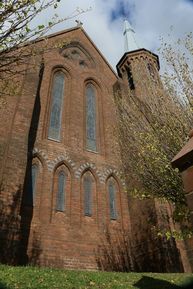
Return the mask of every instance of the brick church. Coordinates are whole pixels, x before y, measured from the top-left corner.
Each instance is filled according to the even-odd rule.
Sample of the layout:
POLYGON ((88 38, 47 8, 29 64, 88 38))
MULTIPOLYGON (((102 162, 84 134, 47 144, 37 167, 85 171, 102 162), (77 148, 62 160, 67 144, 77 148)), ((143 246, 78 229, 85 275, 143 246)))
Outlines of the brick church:
MULTIPOLYGON (((128 22, 125 22, 125 53, 117 65, 117 74, 111 67, 81 26, 56 33, 47 37, 47 48, 41 53, 29 58, 25 66, 25 72, 20 78, 20 87, 15 95, 7 96, 6 104, 0 111, 1 118, 0 137, 0 175, 1 179, 0 206, 0 262, 12 264, 33 264, 45 266, 85 269, 152 271, 189 271, 185 247, 174 240, 158 240, 149 229, 149 219, 159 222, 161 217, 160 206, 153 200, 139 201, 128 197, 122 172, 120 150, 115 133, 117 115, 114 100, 114 95, 118 89, 122 95, 127 95, 129 89, 134 89, 136 94, 143 93, 143 88, 135 80, 136 68, 144 73, 144 78, 153 71, 159 79, 159 61, 157 56, 144 48, 139 48, 135 42, 134 33, 128 22)), ((44 39, 31 44, 36 51, 44 46, 44 39)), ((165 210, 169 210, 166 205, 165 210)))

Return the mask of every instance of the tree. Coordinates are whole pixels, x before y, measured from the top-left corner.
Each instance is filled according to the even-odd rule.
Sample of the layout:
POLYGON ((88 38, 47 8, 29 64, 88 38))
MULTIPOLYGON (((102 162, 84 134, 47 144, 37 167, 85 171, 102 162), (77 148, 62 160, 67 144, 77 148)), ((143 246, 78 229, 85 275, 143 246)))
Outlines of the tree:
POLYGON ((141 198, 151 197, 164 199, 173 203, 175 207, 174 216, 175 221, 179 221, 187 215, 187 210, 184 192, 181 178, 178 172, 171 167, 171 160, 183 146, 187 139, 188 133, 192 127, 193 119, 192 110, 193 106, 192 87, 193 89, 192 67, 190 62, 193 52, 193 41, 190 33, 183 41, 178 41, 178 50, 174 49, 172 45, 163 44, 161 51, 167 64, 168 72, 164 73, 162 78, 164 87, 156 77, 153 80, 150 74, 146 78, 138 71, 138 78, 133 81, 139 81, 141 86, 146 90, 147 97, 143 98, 129 90, 127 96, 123 97, 117 94, 115 100, 117 105, 118 119, 119 124, 118 129, 118 136, 124 171, 126 175, 127 188, 130 194, 135 195, 141 198))
MULTIPOLYGON (((0 2, 0 89, 1 95, 9 93, 13 93, 16 89, 16 85, 13 85, 13 77, 15 77, 23 72, 24 67, 22 66, 30 56, 42 52, 33 49, 33 45, 28 45, 29 41, 31 44, 35 41, 45 36, 48 31, 54 26, 59 23, 74 17, 86 11, 78 8, 71 15, 61 19, 59 19, 56 13, 50 20, 47 25, 40 24, 42 25, 35 26, 32 24, 33 20, 49 7, 56 9, 60 1, 61 0, 5 0, 0 2), (9 80, 11 77, 11 83, 9 80)), ((46 42, 42 49, 46 50, 46 42)))

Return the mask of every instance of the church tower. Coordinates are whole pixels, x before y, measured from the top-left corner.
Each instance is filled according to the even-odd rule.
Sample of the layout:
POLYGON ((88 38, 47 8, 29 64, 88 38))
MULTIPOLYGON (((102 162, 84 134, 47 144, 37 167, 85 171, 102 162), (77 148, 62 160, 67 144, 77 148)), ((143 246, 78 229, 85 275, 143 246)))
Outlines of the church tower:
MULTIPOLYGON (((133 100, 142 109, 144 114, 146 113, 146 103, 148 108, 152 110, 157 100, 164 92, 159 73, 159 59, 157 55, 139 45, 134 29, 127 20, 125 20, 123 33, 124 39, 124 54, 117 64, 117 71, 119 78, 114 87, 115 99, 123 101, 123 105, 120 109, 119 113, 124 115, 126 106, 126 116, 121 121, 121 127, 122 133, 120 133, 121 137, 127 136, 123 141, 129 142, 126 125, 127 121, 132 121, 132 118, 127 117, 131 112, 133 100)), ((151 264, 149 270, 154 271, 174 270, 178 271, 183 270, 181 264, 180 255, 178 249, 182 249, 180 253, 184 254, 182 247, 178 246, 174 240, 168 241, 162 240, 158 240, 156 234, 153 233, 152 228, 164 225, 169 231, 171 224, 165 220, 171 220, 171 207, 167 204, 162 204, 156 199, 147 199, 134 198, 128 194, 128 201, 130 220, 130 229, 134 258, 136 262, 139 266, 138 270, 144 270, 146 261, 151 259, 151 264), (174 262, 176 265, 176 269, 172 269, 174 262), (162 254, 162 261, 160 264, 159 259, 162 254), (167 256, 163 255, 169 252, 167 256)), ((123 152, 122 158, 125 173, 126 187, 131 188, 135 180, 131 180, 129 172, 131 166, 127 166, 129 160, 125 162, 126 154, 127 153, 123 152)))
POLYGON ((149 94, 151 90, 155 91, 155 85, 156 87, 160 84, 159 67, 160 69, 159 63, 159 59, 157 55, 148 50, 144 48, 140 47, 136 38, 134 29, 131 26, 129 22, 126 19, 124 22, 124 33, 123 31, 124 39, 124 54, 116 66, 119 77, 123 80, 123 82, 127 88, 129 88, 130 92, 135 93, 138 97, 142 98, 146 96, 147 92, 149 94))

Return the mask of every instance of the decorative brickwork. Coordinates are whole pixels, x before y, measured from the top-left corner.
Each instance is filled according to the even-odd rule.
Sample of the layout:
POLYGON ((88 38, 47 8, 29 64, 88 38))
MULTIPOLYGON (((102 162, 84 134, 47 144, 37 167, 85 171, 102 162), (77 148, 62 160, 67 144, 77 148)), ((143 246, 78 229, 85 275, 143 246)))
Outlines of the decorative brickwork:
MULTIPOLYGON (((150 262, 150 270, 172 271, 175 262, 176 270, 181 270, 179 266, 180 260, 174 243, 172 247, 172 254, 165 254, 165 265, 168 257, 175 255, 177 259, 170 258, 168 265, 163 268, 159 267, 161 252, 155 238, 150 233, 148 219, 153 216, 155 223, 157 218, 155 202, 151 201, 143 202, 129 198, 125 192, 125 184, 121 166, 118 143, 114 131, 116 124, 116 115, 113 91, 119 87, 119 93, 127 95, 129 87, 126 72, 128 65, 139 65, 139 69, 146 75, 148 69, 146 61, 151 62, 158 76, 158 60, 156 56, 145 50, 139 50, 130 55, 125 54, 118 64, 119 78, 82 28, 78 27, 49 36, 46 43, 50 48, 45 51, 43 56, 35 56, 30 59, 25 76, 21 78, 21 88, 18 94, 7 98, 7 105, 6 110, 0 110, 0 118, 2 125, 0 129, 0 170, 1 185, 0 206, 0 220, 7 229, 0 233, 0 249, 11 252, 17 252, 10 258, 9 263, 36 264, 43 266, 62 267, 85 269, 103 269, 112 270, 125 268, 129 270, 146 270, 150 262), (17 221, 17 225, 10 226, 10 217, 13 211, 17 221), (91 97, 86 98, 86 87, 93 87, 92 91, 87 92, 91 97), (113 258, 108 259, 108 252, 112 252, 113 258), (55 72, 63 77, 54 78, 55 72), (125 239, 129 247, 122 250, 126 244, 125 239), (64 43, 57 48, 57 43, 64 43)), ((134 82, 132 88, 139 92, 144 90, 134 82)), ((34 44, 37 48, 43 46, 43 39, 34 44)), ((132 81, 136 82, 134 73, 132 81)), ((5 263, 5 257, 0 259, 5 263)))

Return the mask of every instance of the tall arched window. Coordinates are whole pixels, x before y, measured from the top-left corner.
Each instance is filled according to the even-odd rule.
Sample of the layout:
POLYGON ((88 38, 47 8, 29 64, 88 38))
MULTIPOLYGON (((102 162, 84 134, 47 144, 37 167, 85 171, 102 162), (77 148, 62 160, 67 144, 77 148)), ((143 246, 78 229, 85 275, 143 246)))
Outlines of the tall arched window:
POLYGON ((86 174, 83 179, 83 183, 84 197, 84 215, 87 216, 91 216, 92 214, 92 200, 93 196, 92 194, 93 188, 93 184, 92 177, 88 174, 86 174))
POLYGON ((89 150, 95 151, 97 150, 96 131, 96 91, 93 85, 92 84, 88 84, 86 87, 86 148, 89 150))
POLYGON ((116 204, 116 186, 114 181, 113 178, 111 178, 108 183, 108 187, 109 201, 110 217, 111 220, 115 220, 117 219, 116 204))
POLYGON ((31 168, 31 171, 29 175, 29 179, 27 188, 27 192, 26 205, 28 205, 33 206, 35 203, 35 199, 37 183, 38 170, 38 166, 37 164, 33 164, 31 168))
POLYGON ((66 180, 66 176, 64 172, 62 171, 61 171, 58 176, 58 188, 57 192, 56 209, 58 211, 64 211, 65 209, 65 194, 66 180))
POLYGON ((59 71, 55 73, 53 79, 53 83, 51 95, 51 110, 50 117, 48 134, 48 138, 56 140, 60 140, 61 125, 62 113, 63 100, 64 90, 64 73, 61 71, 59 71))

